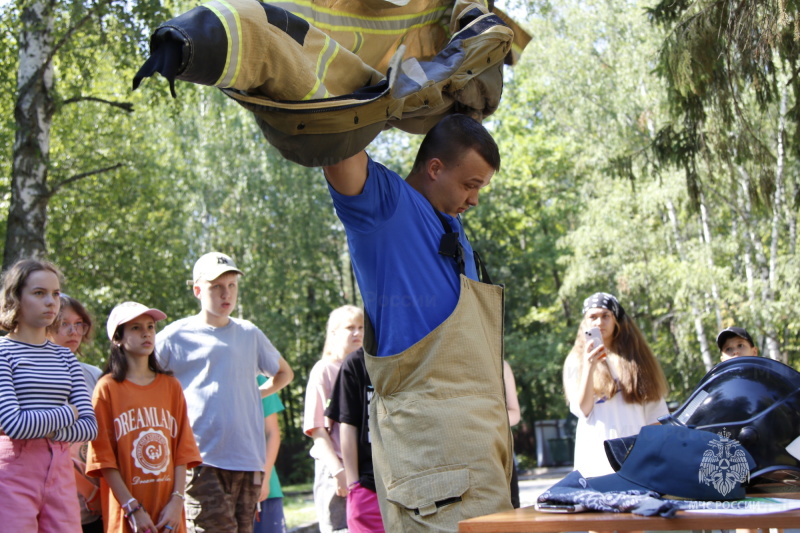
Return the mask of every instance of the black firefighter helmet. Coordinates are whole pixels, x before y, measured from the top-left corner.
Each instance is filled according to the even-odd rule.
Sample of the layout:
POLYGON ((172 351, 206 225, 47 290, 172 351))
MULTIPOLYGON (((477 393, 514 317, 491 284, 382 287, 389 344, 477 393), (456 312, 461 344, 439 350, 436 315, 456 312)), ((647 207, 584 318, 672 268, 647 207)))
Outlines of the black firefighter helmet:
POLYGON ((719 364, 707 373, 687 400, 673 413, 660 419, 661 424, 680 425, 727 435, 739 441, 750 453, 757 464, 751 472, 751 484, 782 482, 792 484, 800 484, 800 373, 780 362, 764 357, 747 356, 733 358, 719 364))

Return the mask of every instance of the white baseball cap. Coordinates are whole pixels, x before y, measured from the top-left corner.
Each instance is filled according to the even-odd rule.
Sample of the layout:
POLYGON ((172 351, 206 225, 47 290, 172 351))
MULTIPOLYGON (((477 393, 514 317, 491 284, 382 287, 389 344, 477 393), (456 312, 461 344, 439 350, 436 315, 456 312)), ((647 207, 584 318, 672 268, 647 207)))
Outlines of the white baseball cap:
POLYGON ((196 283, 202 279, 211 281, 228 272, 235 272, 241 275, 245 275, 242 271, 238 269, 232 258, 230 256, 217 252, 211 252, 200 257, 196 262, 193 269, 193 282, 196 283))
POLYGON ((135 318, 145 314, 149 315, 156 321, 165 319, 168 315, 157 309, 148 307, 142 304, 135 302, 130 301, 119 304, 114 307, 109 316, 107 323, 107 332, 109 340, 113 340, 114 334, 119 325, 127 323, 135 318))

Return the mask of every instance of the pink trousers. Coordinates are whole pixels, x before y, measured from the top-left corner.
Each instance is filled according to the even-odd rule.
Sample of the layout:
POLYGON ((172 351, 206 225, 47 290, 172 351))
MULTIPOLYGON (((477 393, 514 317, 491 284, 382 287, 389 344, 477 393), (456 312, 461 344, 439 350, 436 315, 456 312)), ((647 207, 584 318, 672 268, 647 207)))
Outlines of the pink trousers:
POLYGON ((64 442, 54 442, 44 438, 34 439, 12 439, 2 434, 0 441, 0 527, 3 531, 26 532, 54 532, 81 533, 79 508, 69 444, 64 442))
POLYGON ((362 487, 360 483, 356 483, 350 487, 350 491, 347 497, 347 524, 350 533, 384 533, 384 529, 378 501, 376 493, 366 488, 362 487))

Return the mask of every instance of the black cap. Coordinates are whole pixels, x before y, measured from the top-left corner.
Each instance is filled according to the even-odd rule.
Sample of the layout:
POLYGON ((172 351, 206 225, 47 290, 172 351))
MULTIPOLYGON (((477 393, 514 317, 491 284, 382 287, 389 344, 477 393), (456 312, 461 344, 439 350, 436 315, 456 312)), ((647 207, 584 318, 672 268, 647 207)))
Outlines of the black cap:
POLYGON ((717 337, 716 342, 721 352, 726 341, 730 338, 735 336, 743 338, 747 340, 752 346, 756 346, 752 338, 749 334, 744 328, 734 327, 730 327, 723 330, 719 333, 717 337))

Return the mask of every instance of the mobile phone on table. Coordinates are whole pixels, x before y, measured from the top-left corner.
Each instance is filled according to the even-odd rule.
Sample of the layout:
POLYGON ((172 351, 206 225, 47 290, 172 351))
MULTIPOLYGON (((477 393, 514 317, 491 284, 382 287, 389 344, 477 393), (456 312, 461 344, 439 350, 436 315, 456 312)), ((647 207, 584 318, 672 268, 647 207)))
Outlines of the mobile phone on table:
POLYGON ((535 507, 537 511, 553 513, 575 513, 584 511, 585 509, 582 505, 578 504, 558 504, 540 503, 536 503, 535 507))

